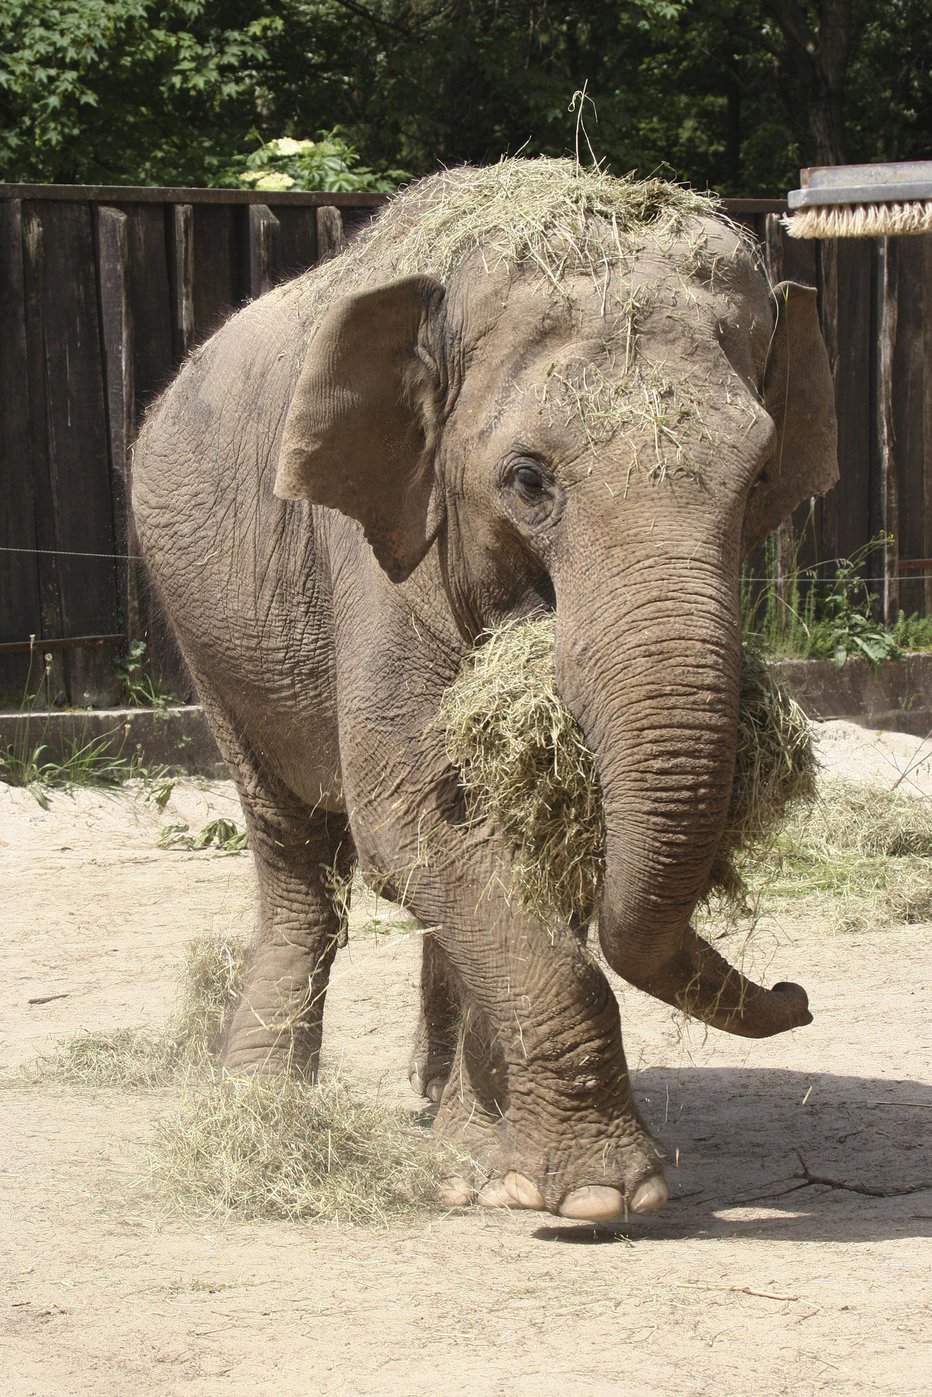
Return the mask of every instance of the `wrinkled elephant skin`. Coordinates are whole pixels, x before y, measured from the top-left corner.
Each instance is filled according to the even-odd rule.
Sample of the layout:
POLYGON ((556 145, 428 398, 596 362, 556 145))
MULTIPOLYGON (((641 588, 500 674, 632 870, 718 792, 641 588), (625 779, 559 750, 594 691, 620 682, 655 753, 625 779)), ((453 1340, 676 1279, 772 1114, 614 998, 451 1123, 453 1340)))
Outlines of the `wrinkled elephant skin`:
POLYGON ((238 783, 258 872, 261 919, 243 996, 229 1027, 223 1058, 228 1072, 316 1072, 328 975, 346 911, 334 888, 355 862, 424 925, 423 1007, 411 1082, 439 1105, 436 1128, 465 1145, 478 1171, 448 1181, 448 1201, 545 1210, 570 1218, 605 1220, 662 1206, 667 1197, 659 1154, 633 1104, 614 993, 572 930, 544 929, 507 900, 510 855, 489 829, 464 822, 460 790, 433 720, 441 697, 483 629, 543 608, 557 609, 557 683, 597 759, 607 820, 606 877, 598 928, 607 961, 630 982, 721 1029, 758 1037, 810 1022, 805 993, 796 985, 755 986, 691 930, 728 809, 735 756, 740 656, 738 585, 741 557, 797 503, 835 480, 832 386, 810 289, 767 286, 745 241, 721 219, 699 213, 676 236, 644 233, 604 269, 561 261, 557 276, 533 258, 514 263, 473 251, 445 278, 398 270, 390 242, 366 243, 248 305, 192 356, 148 420, 135 454, 133 503, 141 544, 223 753, 238 783))

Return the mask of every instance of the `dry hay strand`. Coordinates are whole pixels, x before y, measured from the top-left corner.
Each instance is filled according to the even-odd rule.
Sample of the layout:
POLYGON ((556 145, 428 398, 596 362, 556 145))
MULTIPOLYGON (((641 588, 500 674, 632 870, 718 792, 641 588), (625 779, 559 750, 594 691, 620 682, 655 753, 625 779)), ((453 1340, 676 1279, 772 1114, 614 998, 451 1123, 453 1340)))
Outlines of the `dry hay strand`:
POLYGON ((487 267, 532 265, 554 284, 568 271, 599 269, 623 262, 647 235, 674 237, 693 220, 704 217, 724 218, 713 198, 661 179, 616 178, 599 166, 585 167, 568 158, 507 158, 489 166, 443 171, 416 184, 394 200, 373 228, 372 244, 397 245, 395 268, 400 275, 423 273, 445 282, 475 253, 480 253, 487 267))
POLYGON ((932 803, 927 798, 885 791, 874 786, 835 778, 822 783, 818 799, 807 811, 797 813, 776 841, 755 880, 770 903, 792 907, 823 918, 831 931, 853 933, 873 932, 893 925, 932 922, 932 803))
POLYGON ((30 1080, 52 1080, 72 1085, 132 1089, 157 1089, 194 1073, 210 1072, 221 1040, 225 1022, 241 991, 247 944, 240 938, 229 935, 206 935, 193 939, 187 947, 177 980, 176 1011, 162 1028, 123 1028, 107 1031, 87 1031, 61 1039, 50 1053, 41 1057, 26 1071, 30 1080))
MULTIPOLYGON (((308 332, 349 285, 362 290, 373 277, 424 275, 450 286, 465 267, 473 278, 499 270, 539 278, 548 292, 567 304, 574 305, 579 289, 568 279, 581 275, 596 292, 615 329, 617 354, 609 353, 611 373, 598 384, 577 381, 576 372, 550 386, 556 408, 571 422, 578 418, 591 444, 608 441, 619 429, 635 435, 635 463, 644 447, 651 478, 696 468, 688 436, 706 439, 697 401, 683 382, 669 383, 660 367, 642 363, 630 374, 637 347, 637 319, 651 302, 651 290, 619 276, 609 291, 613 269, 626 267, 650 240, 669 265, 669 278, 688 295, 690 279, 701 273, 712 281, 725 264, 753 244, 748 232, 728 219, 713 197, 657 178, 614 177, 600 166, 584 167, 571 158, 507 158, 487 166, 446 169, 398 193, 342 255, 314 271, 308 283, 308 332), (730 245, 710 237, 709 221, 732 230, 730 245)), ((591 365, 581 371, 591 379, 599 370, 591 365)))
MULTIPOLYGON (((548 924, 589 922, 599 902, 604 872, 604 819, 596 764, 577 724, 555 689, 553 658, 555 617, 513 621, 488 634, 442 699, 439 717, 450 759, 458 768, 472 818, 488 821, 505 840, 514 856, 511 890, 522 907, 548 924)), ((743 908, 746 889, 741 872, 753 849, 772 834, 794 804, 813 798, 815 761, 806 717, 763 661, 745 649, 743 658, 737 766, 729 814, 707 893, 743 908)))
POLYGON ((150 1175, 160 1194, 176 1209, 195 1215, 234 1215, 241 1218, 327 1221, 380 1226, 435 1203, 441 1178, 455 1169, 431 1136, 396 1109, 356 1093, 344 1080, 334 1076, 314 1085, 292 1077, 235 1079, 189 1091, 176 1112, 157 1122, 149 1163, 150 1175))
POLYGON ((242 992, 248 943, 242 938, 229 935, 195 937, 186 947, 177 985, 177 1007, 167 1029, 178 1048, 179 1056, 192 1065, 207 1065, 219 1052, 227 1020, 242 992))
POLYGON ((375 267, 381 277, 389 267, 396 276, 428 275, 447 285, 472 258, 488 272, 501 267, 534 272, 559 291, 565 275, 583 272, 601 289, 611 268, 624 264, 650 238, 672 243, 690 227, 683 269, 694 271, 714 260, 698 220, 711 219, 732 229, 739 245, 751 245, 747 233, 729 220, 713 197, 663 180, 612 176, 600 166, 584 167, 569 159, 543 158, 504 158, 489 166, 448 169, 418 181, 399 193, 341 255, 313 272, 311 283, 316 294, 312 309, 315 317, 344 292, 349 280, 360 287, 375 267))

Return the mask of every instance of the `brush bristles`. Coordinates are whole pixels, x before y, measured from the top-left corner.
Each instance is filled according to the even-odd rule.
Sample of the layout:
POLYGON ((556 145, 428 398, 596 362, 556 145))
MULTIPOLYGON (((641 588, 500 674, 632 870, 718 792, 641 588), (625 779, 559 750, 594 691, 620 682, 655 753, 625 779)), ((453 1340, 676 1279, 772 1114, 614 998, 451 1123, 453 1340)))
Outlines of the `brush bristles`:
POLYGON ((784 218, 781 222, 791 237, 808 239, 857 238, 915 235, 932 232, 932 202, 907 202, 901 203, 858 205, 839 205, 809 208, 784 218))

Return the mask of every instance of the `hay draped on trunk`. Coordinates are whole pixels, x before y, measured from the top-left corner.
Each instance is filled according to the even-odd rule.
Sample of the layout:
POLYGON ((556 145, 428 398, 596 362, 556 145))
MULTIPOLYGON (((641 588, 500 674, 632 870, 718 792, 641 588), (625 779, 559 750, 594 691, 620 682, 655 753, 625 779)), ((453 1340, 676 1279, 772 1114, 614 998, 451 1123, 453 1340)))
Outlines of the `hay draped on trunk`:
MULTIPOLYGON (((491 822, 514 852, 513 892, 522 907, 547 922, 588 923, 598 907, 604 872, 605 829, 596 763, 576 722, 555 690, 553 657, 555 618, 549 616, 510 622, 487 636, 443 697, 439 719, 450 758, 459 769, 471 816, 491 822)), ((758 655, 743 649, 736 773, 728 817, 705 894, 742 906, 746 888, 740 869, 751 850, 775 832, 794 804, 814 798, 816 765, 806 716, 758 655)))

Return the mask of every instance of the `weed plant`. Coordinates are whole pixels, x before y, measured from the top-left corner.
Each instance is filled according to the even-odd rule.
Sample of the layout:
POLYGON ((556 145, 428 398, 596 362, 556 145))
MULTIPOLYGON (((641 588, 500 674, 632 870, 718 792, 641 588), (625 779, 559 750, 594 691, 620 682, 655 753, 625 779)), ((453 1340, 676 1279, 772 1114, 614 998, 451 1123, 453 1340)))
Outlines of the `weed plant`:
MULTIPOLYGON (((919 617, 901 618, 898 629, 888 630, 873 614, 875 600, 862 571, 871 555, 886 544, 885 535, 878 536, 849 557, 809 567, 799 567, 798 560, 801 542, 799 538, 782 586, 777 584, 777 536, 771 535, 764 548, 766 582, 761 590, 745 575, 742 581, 743 628, 746 641, 771 656, 782 658, 828 658, 839 668, 850 658, 865 658, 873 665, 898 658, 906 636, 918 637, 927 633, 919 617), (827 578, 820 575, 828 566, 834 566, 834 576, 827 578)), ((932 642, 932 620, 927 635, 932 642)))

